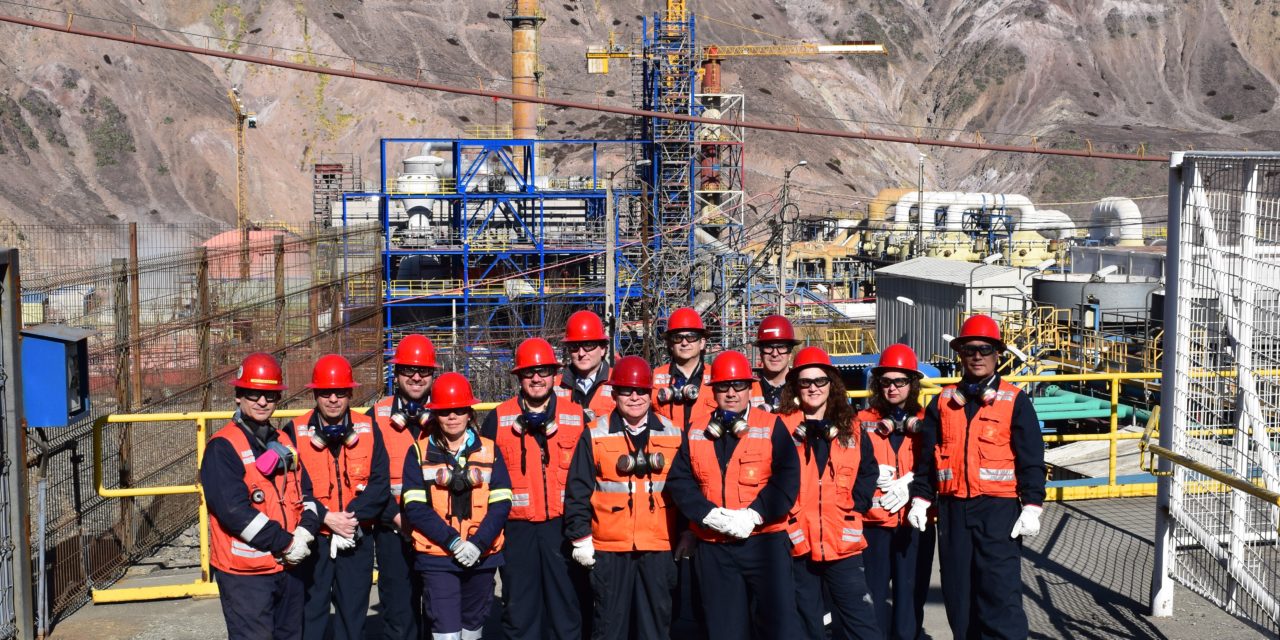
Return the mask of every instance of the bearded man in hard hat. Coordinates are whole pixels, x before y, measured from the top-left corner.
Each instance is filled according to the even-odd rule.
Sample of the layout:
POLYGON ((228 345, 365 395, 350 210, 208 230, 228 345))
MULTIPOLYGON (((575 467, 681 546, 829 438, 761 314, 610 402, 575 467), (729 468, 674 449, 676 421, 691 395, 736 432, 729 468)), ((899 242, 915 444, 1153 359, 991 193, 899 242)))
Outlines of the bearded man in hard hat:
POLYGON ((391 496, 378 524, 374 528, 375 553, 378 570, 378 591, 383 629, 382 637, 388 640, 418 640, 421 627, 421 584, 413 568, 414 554, 408 527, 403 517, 400 501, 403 486, 402 475, 405 458, 421 435, 430 417, 427 402, 438 367, 434 345, 427 337, 420 334, 405 335, 397 345, 392 359, 393 393, 377 402, 370 411, 387 452, 391 496))
POLYGON ((503 588, 503 628, 507 639, 577 638, 582 634, 584 605, 590 596, 585 571, 570 559, 569 545, 563 536, 564 489, 574 451, 583 432, 585 420, 582 409, 564 394, 555 393, 554 378, 560 367, 553 346, 543 338, 529 338, 516 348, 513 372, 520 384, 517 395, 503 402, 487 416, 479 434, 494 441, 506 463, 511 482, 512 506, 506 526, 506 563, 500 570, 503 588))
MULTIPOLYGON (((960 382, 946 387, 926 408, 916 475, 929 474, 936 479, 939 560, 948 622, 955 638, 1027 638, 1028 624, 1022 603, 1021 556, 1022 538, 1038 535, 1045 490, 1044 446, 1036 412, 1029 396, 1000 377, 996 367, 1005 347, 998 323, 989 316, 977 315, 966 320, 951 346, 961 360, 963 374, 960 382)), ((927 527, 929 502, 926 496, 915 496, 907 520, 922 531, 927 527)))
POLYGON ((760 366, 757 372, 757 380, 752 384, 751 405, 772 413, 781 413, 780 402, 782 391, 787 381, 787 375, 791 368, 791 356, 794 349, 799 342, 796 338, 794 328, 788 319, 780 315, 771 315, 764 318, 758 327, 755 345, 758 349, 760 366))
POLYGON ((683 439, 682 431, 651 410, 652 373, 649 364, 637 355, 620 358, 608 378, 617 407, 611 413, 598 417, 582 437, 575 454, 566 491, 565 536, 573 543, 573 559, 590 570, 594 605, 593 639, 629 640, 633 632, 637 638, 668 638, 672 621, 672 585, 677 576, 671 548, 678 543, 676 509, 668 504, 664 491, 668 470, 683 439))
POLYGON ((334 640, 363 640, 374 564, 372 528, 383 512, 389 496, 388 463, 385 447, 369 416, 350 410, 350 401, 357 386, 350 363, 342 355, 328 354, 316 360, 309 387, 315 399, 315 408, 294 419, 289 428, 297 440, 300 461, 312 480, 322 525, 315 553, 302 566, 307 588, 304 609, 303 637, 309 640, 322 640, 332 626, 334 640), (337 614, 330 620, 330 605, 337 614))
POLYGON ((209 513, 211 559, 229 639, 300 638, 304 595, 303 580, 296 568, 311 552, 310 545, 321 523, 308 475, 298 462, 294 439, 274 427, 270 420, 285 388, 281 367, 272 355, 256 352, 244 358, 233 382, 237 407, 232 419, 211 437, 200 464, 200 482, 209 513))
POLYGON ((581 310, 571 315, 567 323, 563 343, 568 362, 555 381, 557 394, 567 395, 576 404, 582 407, 588 423, 613 411, 615 405, 608 382, 609 368, 605 361, 608 352, 609 342, 601 318, 592 311, 581 310))

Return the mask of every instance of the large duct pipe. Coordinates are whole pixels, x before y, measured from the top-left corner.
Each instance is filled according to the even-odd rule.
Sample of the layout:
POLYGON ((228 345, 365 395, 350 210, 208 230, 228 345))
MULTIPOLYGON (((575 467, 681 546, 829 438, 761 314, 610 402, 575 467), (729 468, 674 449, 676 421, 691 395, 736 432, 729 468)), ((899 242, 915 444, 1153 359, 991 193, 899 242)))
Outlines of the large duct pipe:
POLYGON ((895 206, 898 200, 908 193, 916 193, 916 189, 896 188, 887 188, 877 193, 868 205, 868 217, 872 228, 877 228, 879 224, 884 221, 890 208, 895 206))
POLYGON ((1029 215, 1024 213, 1019 222, 1019 230, 1037 231, 1041 236, 1051 240, 1060 240, 1074 237, 1076 228, 1074 222, 1069 215, 1059 210, 1049 210, 1039 209, 1034 211, 1029 215))
MULTIPOLYGON (((539 13, 538 0, 516 0, 513 4, 513 15, 507 17, 512 29, 512 93, 522 96, 537 97, 538 31, 540 24, 544 19, 539 13)), ((538 104, 514 100, 513 104, 512 127, 513 137, 517 139, 537 139, 538 104)))
POLYGON ((1104 243, 1115 242, 1119 246, 1144 246, 1144 231, 1140 211, 1136 203, 1126 198, 1108 197, 1095 204, 1092 210, 1092 218, 1090 238, 1104 243))

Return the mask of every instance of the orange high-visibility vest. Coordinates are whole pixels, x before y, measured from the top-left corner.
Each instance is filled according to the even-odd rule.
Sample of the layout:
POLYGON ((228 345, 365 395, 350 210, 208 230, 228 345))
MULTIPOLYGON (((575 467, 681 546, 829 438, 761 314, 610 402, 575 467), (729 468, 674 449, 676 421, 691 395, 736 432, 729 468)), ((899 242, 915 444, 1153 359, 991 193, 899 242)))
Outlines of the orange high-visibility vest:
MULTIPOLYGON (((448 488, 437 485, 434 480, 438 470, 451 468, 448 463, 427 463, 429 437, 424 434, 416 444, 418 458, 421 462, 422 473, 429 495, 430 505, 443 520, 459 532, 461 539, 465 541, 472 537, 478 529, 489 509, 490 483, 496 455, 494 442, 484 437, 477 437, 480 447, 460 462, 464 469, 475 467, 481 470, 482 484, 471 489, 471 516, 465 520, 451 513, 451 496, 448 488)), ((423 534, 415 530, 412 533, 415 551, 436 556, 451 556, 449 549, 437 545, 423 534)), ((500 532, 490 547, 483 552, 485 557, 503 550, 504 535, 500 532)))
POLYGON ((564 491, 573 454, 584 428, 581 408, 566 397, 556 395, 556 414, 552 417, 557 427, 555 433, 547 438, 548 462, 544 468, 541 448, 531 435, 518 435, 512 430, 522 412, 516 397, 507 400, 494 409, 497 425, 495 442, 505 461, 512 482, 512 506, 508 520, 540 522, 563 516, 564 491), (527 438, 522 453, 521 438, 527 438))
MULTIPOLYGON (((747 414, 748 429, 737 443, 723 475, 714 447, 715 443, 705 432, 710 420, 705 420, 692 426, 687 434, 693 475, 706 498, 716 506, 732 510, 750 507, 755 498, 772 477, 772 436, 777 416, 760 410, 749 410, 747 414)), ((700 523, 692 523, 693 531, 701 540, 713 542, 725 542, 731 538, 713 530, 702 527, 700 523)), ((775 520, 758 525, 751 535, 782 531, 786 530, 786 515, 775 520)), ((737 436, 727 433, 721 437, 730 438, 737 436)))
POLYGON ((1021 390, 1001 379, 994 402, 989 405, 981 405, 979 399, 965 399, 980 405, 971 422, 967 420, 964 407, 956 402, 954 396, 963 393, 954 385, 945 387, 938 398, 941 427, 935 454, 937 471, 938 494, 962 498, 969 498, 983 495, 1014 498, 1018 497, 1017 490, 1015 455, 1011 443, 1011 425, 1015 399, 1021 390))
MULTIPOLYGON (((615 409, 616 403, 612 396, 612 386, 606 382, 597 386, 585 409, 591 413, 587 416, 589 422, 600 417, 606 417, 615 409)), ((572 394, 575 388, 569 386, 564 380, 563 374, 557 374, 554 382, 558 397, 566 397, 572 402, 572 394)))
MULTIPOLYGON (((291 532, 299 525, 303 509, 300 468, 275 474, 270 479, 258 471, 255 465, 256 457, 242 428, 233 422, 229 422, 211 437, 228 440, 244 464, 244 483, 249 493, 251 504, 262 515, 251 522, 245 531, 230 532, 220 523, 215 513, 209 511, 211 564, 220 571, 242 575, 271 574, 283 570, 283 566, 271 552, 258 550, 247 543, 266 523, 261 516, 282 526, 287 531, 291 532), (253 500, 254 494, 260 491, 263 499, 259 502, 253 500)), ((276 434, 280 443, 292 447, 293 443, 287 434, 281 431, 276 434)))
POLYGON ((838 437, 831 442, 826 468, 818 469, 816 459, 805 455, 804 442, 794 438, 795 430, 804 419, 802 410, 781 417, 793 437, 801 464, 801 483, 796 503, 789 514, 787 530, 792 542, 792 555, 796 557, 808 556, 817 561, 832 561, 860 554, 867 546, 864 536, 862 516, 854 510, 853 491, 861 460, 861 452, 857 447, 860 434, 855 430, 854 437, 848 444, 838 437))
POLYGON ((616 464, 620 456, 633 453, 624 431, 609 432, 610 415, 598 418, 590 432, 596 475, 591 502, 593 508, 592 529, 593 544, 597 550, 613 552, 652 551, 669 551, 676 514, 675 506, 669 506, 664 490, 667 476, 683 438, 681 431, 665 418, 657 417, 664 427, 662 431, 650 430, 645 453, 662 453, 666 464, 660 472, 649 474, 642 478, 619 474, 616 464))
MULTIPOLYGON (((920 446, 921 436, 919 432, 905 434, 903 441, 895 453, 888 434, 881 435, 877 430, 883 417, 874 409, 867 409, 859 412, 855 420, 867 433, 878 464, 895 467, 895 476, 900 477, 913 470, 917 451, 920 446)), ((864 524, 891 528, 899 526, 905 522, 906 509, 901 509, 896 513, 891 514, 881 506, 880 501, 884 493, 877 486, 871 505, 864 518, 864 524)), ((917 418, 923 420, 923 409, 918 413, 917 418)))
POLYGON ((391 494, 398 499, 402 493, 404 460, 415 442, 414 436, 408 427, 400 428, 390 420, 395 396, 387 396, 374 405, 375 414, 374 419, 382 437, 389 461, 389 473, 391 494))
POLYGON ((651 404, 655 413, 669 419, 679 428, 683 430, 699 424, 705 425, 716 407, 712 390, 709 384, 709 369, 703 366, 703 378, 700 384, 698 399, 693 402, 658 403, 658 389, 673 386, 675 379, 671 372, 672 365, 668 364, 656 367, 653 373, 654 388, 651 395, 651 404))
MULTIPOLYGON (((339 445, 337 458, 329 450, 329 446, 317 447, 310 439, 315 430, 311 426, 311 416, 317 411, 313 409, 293 419, 293 429, 302 445, 298 449, 298 456, 311 479, 311 490, 317 501, 330 511, 345 511, 347 507, 369 484, 369 473, 373 465, 373 419, 361 413, 348 412, 352 428, 359 437, 352 446, 339 445)), ((320 533, 329 533, 329 528, 321 525, 320 533)))

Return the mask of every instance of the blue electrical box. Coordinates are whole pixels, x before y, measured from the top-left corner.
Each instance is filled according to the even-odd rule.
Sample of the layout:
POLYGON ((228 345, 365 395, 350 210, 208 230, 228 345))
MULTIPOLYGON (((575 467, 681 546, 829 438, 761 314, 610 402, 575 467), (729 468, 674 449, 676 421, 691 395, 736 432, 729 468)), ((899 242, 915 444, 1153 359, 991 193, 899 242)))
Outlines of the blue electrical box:
POLYGON ((23 402, 27 426, 37 428, 66 427, 89 414, 90 405, 87 338, 95 331, 61 325, 45 324, 21 330, 21 343, 23 402))

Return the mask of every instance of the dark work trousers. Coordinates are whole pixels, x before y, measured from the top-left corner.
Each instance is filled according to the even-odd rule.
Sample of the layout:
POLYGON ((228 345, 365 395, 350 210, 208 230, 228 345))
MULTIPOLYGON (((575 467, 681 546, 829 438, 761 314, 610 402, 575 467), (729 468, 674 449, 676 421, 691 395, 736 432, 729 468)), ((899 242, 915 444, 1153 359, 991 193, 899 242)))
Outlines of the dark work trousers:
POLYGON ((317 537, 316 548, 300 566, 306 589, 303 624, 303 637, 307 640, 323 640, 329 627, 333 628, 333 640, 363 640, 371 587, 374 556, 373 537, 365 530, 354 549, 339 552, 336 558, 330 558, 331 535, 323 534, 317 537), (330 621, 330 604, 337 612, 330 621))
POLYGON ((491 569, 456 571, 421 571, 429 614, 432 621, 432 638, 436 640, 455 639, 471 640, 480 638, 493 601, 495 570, 491 569))
POLYGON ((932 525, 923 533, 905 523, 897 527, 865 526, 864 531, 868 545, 863 554, 868 586, 875 608, 877 620, 885 640, 915 640, 921 631, 924 600, 927 596, 936 531, 932 525))
POLYGON ((374 526, 374 538, 378 577, 378 596, 380 604, 383 629, 382 637, 388 640, 418 640, 421 632, 421 584, 413 569, 414 551, 410 543, 392 527, 384 525, 374 526))
POLYGON ((709 635, 716 638, 748 638, 752 624, 759 628, 761 638, 796 638, 801 634, 796 607, 796 594, 790 552, 790 543, 786 531, 754 535, 745 540, 720 543, 700 542, 694 558, 695 569, 709 635), (753 621, 749 613, 748 592, 762 604, 757 619, 753 621))
POLYGON ((229 640, 296 640, 301 637, 304 588, 302 579, 296 568, 267 575, 237 575, 214 570, 229 640))
POLYGON ((631 552, 599 552, 595 555, 596 563, 589 572, 594 604, 593 640, 644 640, 668 638, 672 616, 671 594, 675 583, 676 568, 671 551, 631 552))
POLYGON ((690 559, 676 563, 676 576, 671 596, 673 610, 670 637, 691 640, 703 640, 707 638, 704 613, 697 584, 697 578, 693 558, 698 554, 697 549, 706 543, 698 542, 690 559))
POLYGON ((553 638, 560 640, 578 640, 584 636, 583 605, 589 606, 590 588, 585 570, 572 560, 568 542, 564 537, 562 519, 556 518, 543 522, 508 520, 505 531, 504 565, 500 567, 504 610, 503 629, 507 640, 553 638))
POLYGON ((1021 539, 1010 539, 1010 533, 1020 513, 1018 499, 981 496, 969 499, 939 498, 938 541, 941 581, 948 621, 956 640, 993 639, 1024 639, 1028 637, 1028 624, 1022 604, 1021 555, 1021 539))
POLYGON ((804 638, 822 640, 825 636, 823 621, 825 609, 823 596, 825 591, 831 606, 833 637, 843 640, 879 640, 880 634, 868 589, 863 564, 863 554, 832 561, 815 561, 807 558, 794 560, 797 606, 804 638))

